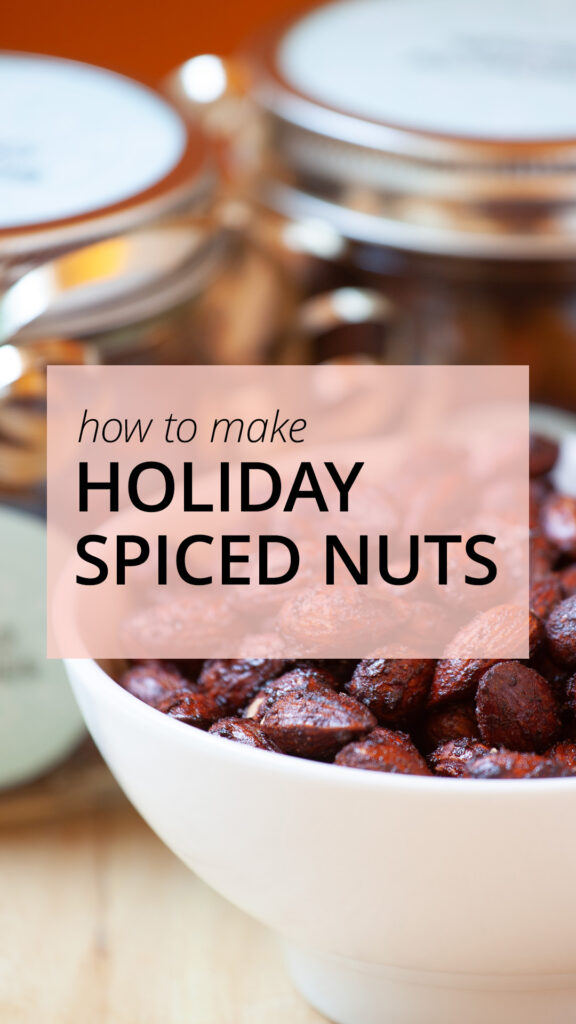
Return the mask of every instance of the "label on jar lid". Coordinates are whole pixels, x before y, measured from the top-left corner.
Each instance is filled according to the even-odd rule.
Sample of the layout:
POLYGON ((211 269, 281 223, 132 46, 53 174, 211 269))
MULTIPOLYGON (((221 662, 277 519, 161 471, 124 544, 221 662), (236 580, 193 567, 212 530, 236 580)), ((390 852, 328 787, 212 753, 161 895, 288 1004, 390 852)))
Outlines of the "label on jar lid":
POLYGON ((46 659, 46 606, 45 583, 46 533, 44 524, 32 515, 0 506, 0 571, 2 583, 0 590, 0 789, 27 781, 53 766, 71 750, 83 734, 83 723, 69 687, 61 662, 46 659))
POLYGON ((146 191, 167 176, 179 162, 186 147, 186 130, 180 118, 165 101, 141 84, 106 70, 71 61, 34 56, 4 54, 0 56, 0 95, 4 98, 0 108, 0 229, 25 227, 69 218, 98 211, 146 191))
POLYGON ((515 141, 556 140, 576 138, 576 5, 570 0, 352 0, 324 6, 296 23, 283 39, 277 54, 277 68, 290 86, 311 99, 346 113, 398 127, 464 137, 515 141))

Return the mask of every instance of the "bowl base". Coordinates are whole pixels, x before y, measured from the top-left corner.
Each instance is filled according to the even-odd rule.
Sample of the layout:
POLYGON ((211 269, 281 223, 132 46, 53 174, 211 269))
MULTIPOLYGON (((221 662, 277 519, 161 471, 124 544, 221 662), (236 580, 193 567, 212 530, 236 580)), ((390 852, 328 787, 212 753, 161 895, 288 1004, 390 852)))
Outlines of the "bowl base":
POLYGON ((287 943, 284 951, 293 982, 307 1001, 336 1024, 463 1024, 530 1024, 563 1024, 576 1018, 576 974, 520 975, 473 975, 415 971, 367 963, 332 955, 319 954, 287 943))

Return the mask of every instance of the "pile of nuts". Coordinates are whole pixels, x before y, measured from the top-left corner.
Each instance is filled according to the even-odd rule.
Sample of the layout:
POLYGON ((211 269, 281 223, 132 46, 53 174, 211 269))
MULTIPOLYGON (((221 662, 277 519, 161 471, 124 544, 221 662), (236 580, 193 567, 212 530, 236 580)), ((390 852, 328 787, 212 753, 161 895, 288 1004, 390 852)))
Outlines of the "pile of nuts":
MULTIPOLYGON (((488 779, 503 778, 546 778, 576 775, 576 498, 556 492, 549 477, 559 453, 556 443, 535 435, 531 440, 530 476, 531 575, 530 658, 526 661, 430 659, 302 660, 271 659, 146 661, 132 664, 118 682, 133 695, 167 715, 192 726, 256 748, 356 768, 394 773, 488 779)), ((502 614, 498 608, 483 614, 502 614)))

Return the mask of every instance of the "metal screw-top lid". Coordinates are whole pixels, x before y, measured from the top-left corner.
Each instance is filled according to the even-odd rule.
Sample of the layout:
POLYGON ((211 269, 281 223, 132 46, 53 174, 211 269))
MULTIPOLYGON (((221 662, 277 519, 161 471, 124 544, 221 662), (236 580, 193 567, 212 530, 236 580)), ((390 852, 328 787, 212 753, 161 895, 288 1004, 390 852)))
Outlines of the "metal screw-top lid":
POLYGON ((253 97, 266 114, 265 201, 290 217, 326 219, 345 237, 419 251, 505 258, 560 258, 576 253, 576 5, 568 0, 341 0, 301 16, 262 40, 249 55, 253 97))

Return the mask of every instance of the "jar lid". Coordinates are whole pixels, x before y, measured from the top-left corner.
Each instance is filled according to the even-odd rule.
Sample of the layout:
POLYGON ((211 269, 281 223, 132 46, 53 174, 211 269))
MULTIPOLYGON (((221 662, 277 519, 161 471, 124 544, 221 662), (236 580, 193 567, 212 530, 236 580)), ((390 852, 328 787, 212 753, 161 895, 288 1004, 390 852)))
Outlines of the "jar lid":
POLYGON ((31 258, 48 249, 65 248, 126 231, 194 203, 205 200, 214 183, 204 137, 199 128, 185 123, 173 107, 154 90, 116 73, 81 63, 47 56, 0 52, 0 94, 5 98, 0 108, 0 259, 31 258))
POLYGON ((400 0, 340 0, 294 19, 261 41, 250 55, 253 97, 269 115, 266 199, 286 214, 327 219, 347 237, 423 251, 523 258, 564 256, 576 251, 576 108, 573 97, 576 80, 576 5, 566 0, 400 0))

